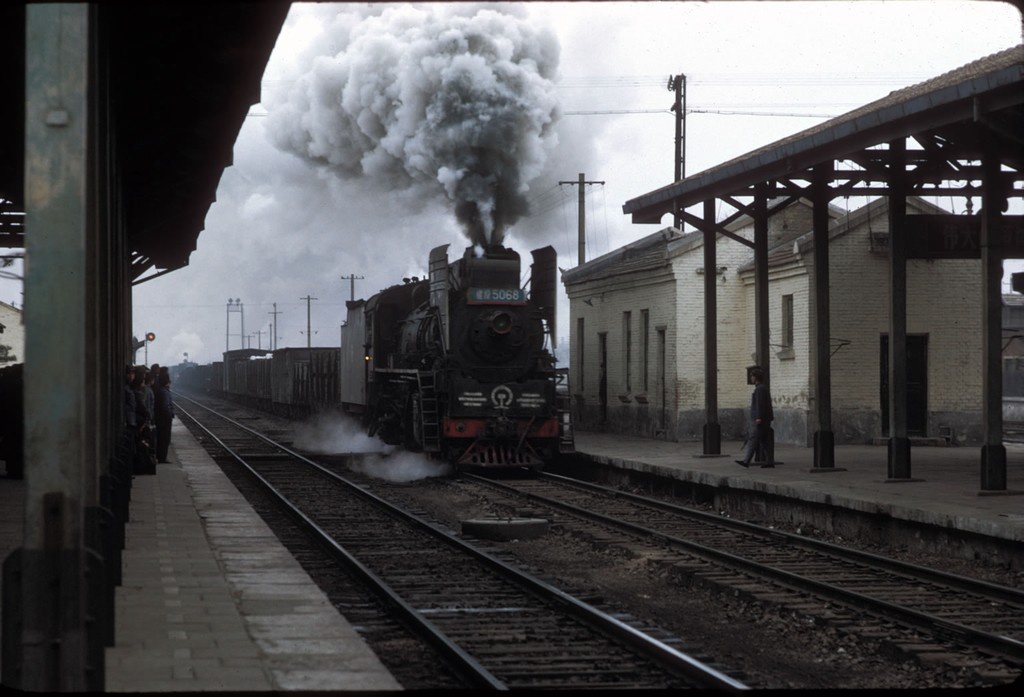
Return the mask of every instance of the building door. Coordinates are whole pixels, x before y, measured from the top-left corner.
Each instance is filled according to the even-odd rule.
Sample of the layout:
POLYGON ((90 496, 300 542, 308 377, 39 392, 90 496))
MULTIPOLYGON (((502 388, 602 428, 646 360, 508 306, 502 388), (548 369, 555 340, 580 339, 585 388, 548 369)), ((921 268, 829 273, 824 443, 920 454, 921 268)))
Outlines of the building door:
POLYGON ((666 428, 667 423, 666 374, 666 329, 662 327, 657 327, 657 354, 656 358, 657 364, 657 371, 656 388, 658 392, 658 398, 660 409, 660 428, 663 433, 666 428))
POLYGON ((600 422, 602 426, 607 423, 607 408, 608 404, 607 389, 607 334, 603 332, 598 334, 599 344, 599 396, 600 422))
MULTIPOLYGON (((928 352, 928 335, 907 335, 906 340, 907 366, 907 436, 927 436, 928 401, 927 396, 928 352)), ((888 358, 889 336, 883 333, 880 343, 880 374, 882 435, 889 437, 889 369, 888 358)))

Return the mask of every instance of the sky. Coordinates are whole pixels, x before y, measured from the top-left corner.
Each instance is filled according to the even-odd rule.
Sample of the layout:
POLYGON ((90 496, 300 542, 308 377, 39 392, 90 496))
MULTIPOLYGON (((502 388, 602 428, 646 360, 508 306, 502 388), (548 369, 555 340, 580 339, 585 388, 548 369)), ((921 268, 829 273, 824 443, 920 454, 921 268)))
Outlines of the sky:
MULTIPOLYGON (((669 77, 685 74, 687 107, 684 174, 694 174, 904 88, 1021 42, 1021 16, 1014 6, 1003 2, 930 0, 770 2, 579 2, 375 4, 294 3, 265 72, 260 103, 251 107, 188 266, 133 287, 133 333, 157 335, 136 360, 168 365, 219 360, 225 348, 270 348, 276 318, 276 346, 338 346, 349 298, 365 298, 409 276, 425 276, 430 249, 447 244, 451 261, 476 242, 498 240, 522 254, 526 273, 532 249, 552 245, 564 270, 578 265, 578 178, 584 176, 587 260, 659 230, 659 225, 635 225, 621 212, 624 202, 670 183, 674 178, 675 126, 669 77)), ((563 291, 558 310, 558 354, 564 356, 569 334, 568 303, 563 291)), ((22 305, 20 285, 0 276, 0 301, 22 305)), ((1024 267, 1007 261, 1006 273, 1024 267)))

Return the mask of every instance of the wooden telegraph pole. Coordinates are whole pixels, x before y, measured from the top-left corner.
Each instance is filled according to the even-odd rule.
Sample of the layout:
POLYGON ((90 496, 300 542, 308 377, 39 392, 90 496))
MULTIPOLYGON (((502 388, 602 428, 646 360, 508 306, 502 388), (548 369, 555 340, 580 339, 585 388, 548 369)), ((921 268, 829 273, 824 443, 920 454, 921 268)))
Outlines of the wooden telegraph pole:
POLYGON ((560 185, 579 185, 578 200, 578 265, 585 263, 585 198, 584 186, 587 185, 599 184, 603 185, 605 181, 586 181, 584 173, 579 173, 578 177, 578 181, 559 181, 560 185))

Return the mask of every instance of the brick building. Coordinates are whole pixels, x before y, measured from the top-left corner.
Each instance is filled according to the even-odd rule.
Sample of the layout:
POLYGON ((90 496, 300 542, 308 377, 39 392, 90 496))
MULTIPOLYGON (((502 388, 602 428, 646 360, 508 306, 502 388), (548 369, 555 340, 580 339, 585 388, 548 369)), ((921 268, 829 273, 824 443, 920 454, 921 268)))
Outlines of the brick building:
POLYGON ((21 310, 0 300, 0 366, 24 362, 24 347, 25 343, 24 326, 21 310))
MULTIPOLYGON (((579 427, 662 437, 672 440, 699 440, 705 422, 703 233, 683 234, 671 226, 562 274, 570 302, 570 381, 579 427)), ((830 267, 832 412, 836 443, 868 442, 888 435, 887 357, 889 290, 887 199, 880 198, 852 212, 830 205, 829 248, 830 267)), ((980 307, 983 301, 979 260, 910 260, 907 270, 909 436, 945 437, 963 443, 980 441, 982 384, 980 307)), ((811 446, 814 363, 813 268, 810 203, 802 200, 769 218, 769 339, 776 442, 811 446)), ((718 416, 724 439, 741 439, 746 432, 744 413, 750 393, 745 370, 756 361, 754 266, 751 248, 720 234, 717 245, 718 416)), ((753 239, 752 220, 742 216, 726 229, 745 239, 753 239)), ((920 198, 907 198, 908 215, 942 212, 920 198)))

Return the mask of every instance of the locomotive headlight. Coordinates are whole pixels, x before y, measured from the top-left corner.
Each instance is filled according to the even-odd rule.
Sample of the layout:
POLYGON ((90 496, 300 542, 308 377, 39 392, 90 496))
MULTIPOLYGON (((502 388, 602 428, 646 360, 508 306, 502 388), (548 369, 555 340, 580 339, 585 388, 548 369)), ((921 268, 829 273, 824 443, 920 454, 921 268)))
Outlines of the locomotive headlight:
POLYGON ((513 326, 513 321, 511 316, 505 312, 498 312, 491 318, 491 328, 496 334, 503 335, 509 333, 513 326))

